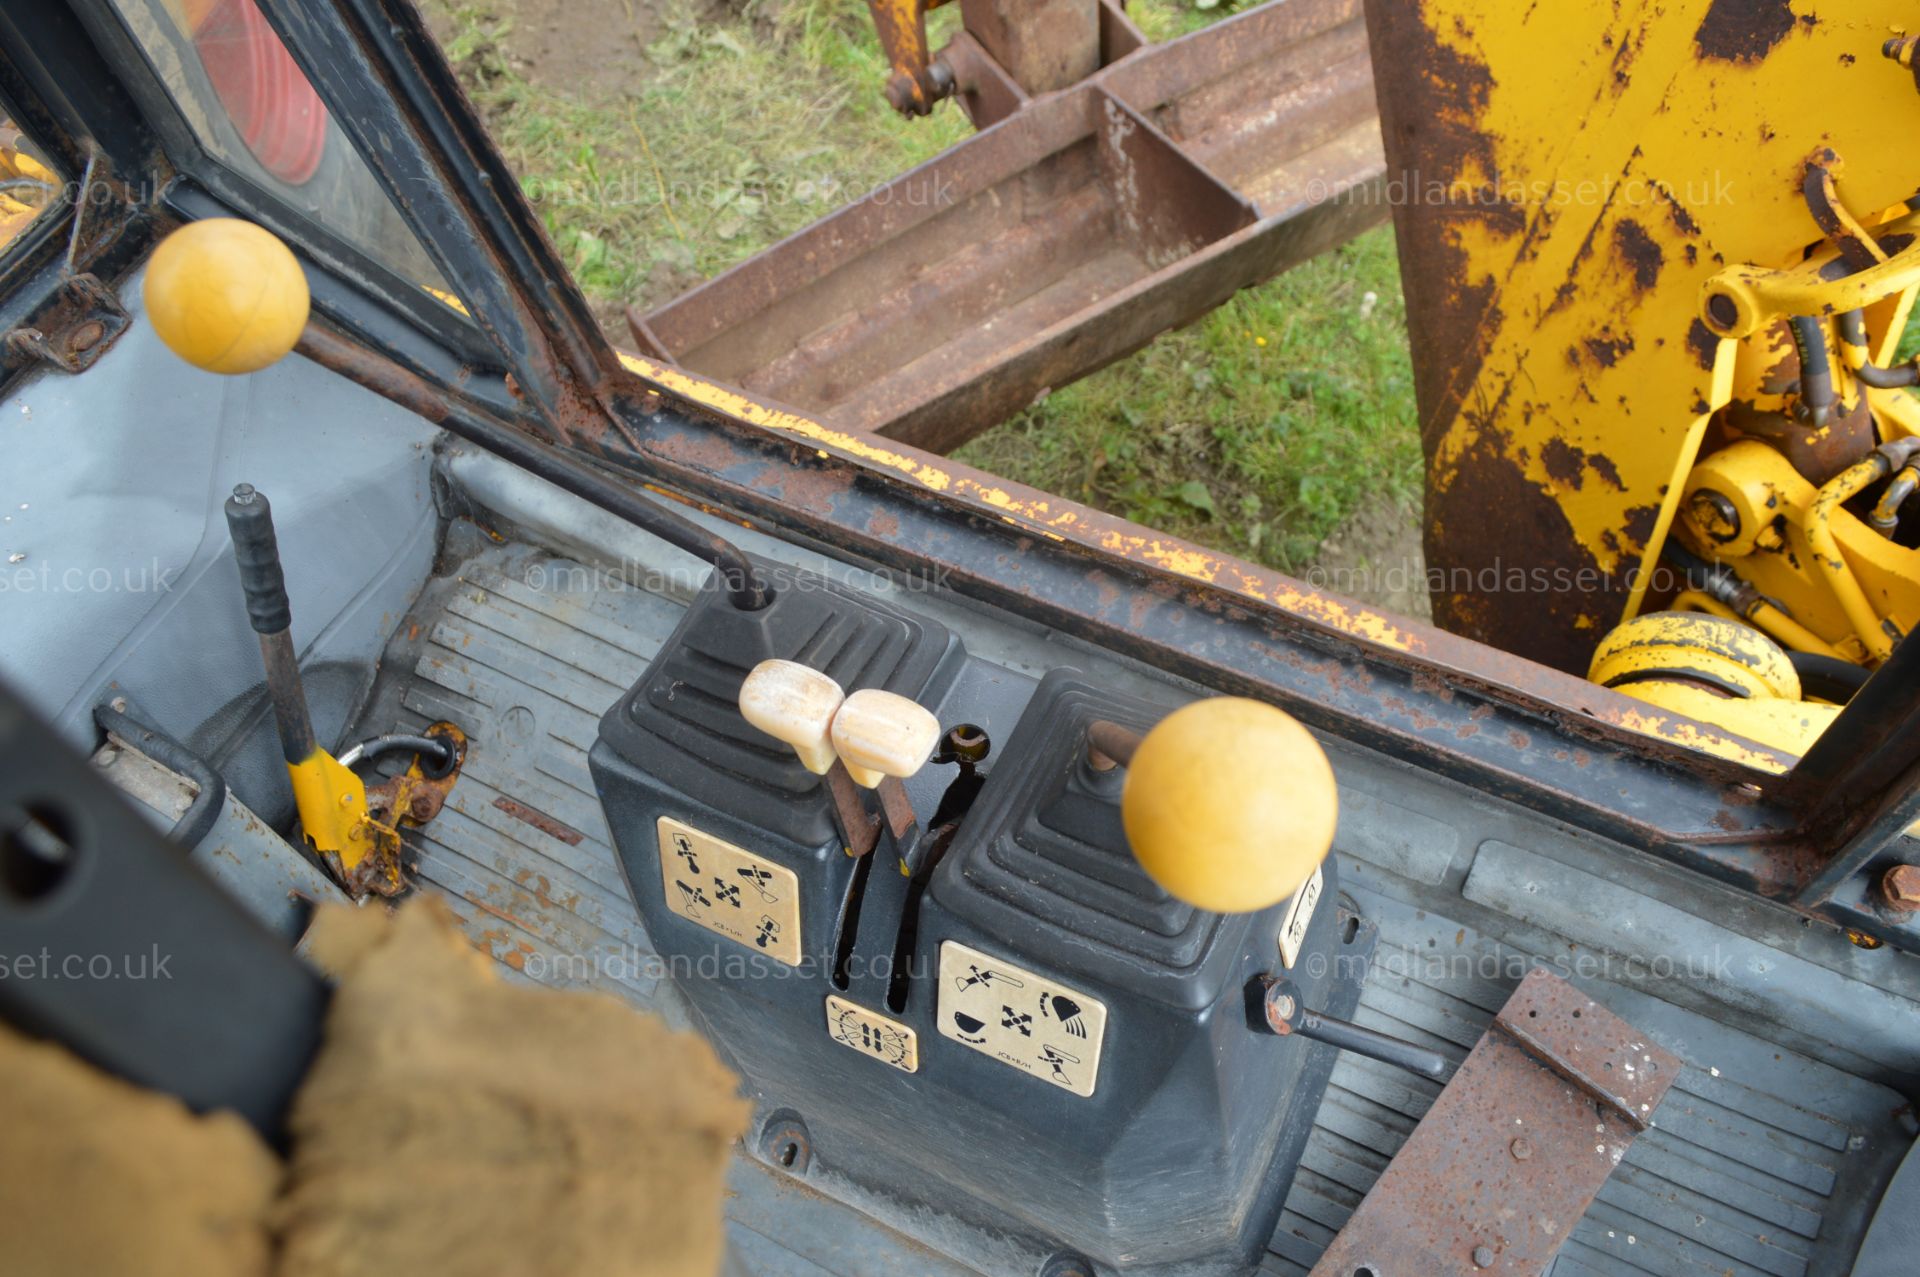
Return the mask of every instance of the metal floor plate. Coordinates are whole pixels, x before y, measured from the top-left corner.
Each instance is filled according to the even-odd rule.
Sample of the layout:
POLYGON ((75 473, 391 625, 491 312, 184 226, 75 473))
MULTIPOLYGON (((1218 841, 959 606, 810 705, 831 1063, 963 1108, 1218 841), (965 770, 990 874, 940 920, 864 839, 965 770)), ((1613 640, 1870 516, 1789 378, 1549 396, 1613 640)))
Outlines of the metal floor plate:
MULTIPOLYGON (((415 727, 444 716, 467 728, 473 744, 462 780, 418 847, 421 881, 448 898, 469 935, 520 979, 608 991, 684 1025, 686 1019, 628 899, 586 765, 599 717, 638 675, 679 617, 681 603, 516 543, 496 544, 456 522, 448 558, 471 552, 454 577, 435 578, 397 632, 363 730, 415 727)), ((1871 1205, 1914 1133, 1904 1099, 1871 1077, 1913 1067, 1895 1042, 1876 1047, 1864 1022, 1847 1047, 1815 1052, 1739 1004, 1762 981, 1833 975, 1845 955, 1813 962, 1772 947, 1758 960, 1746 932, 1725 932, 1742 967, 1705 983, 1649 984, 1641 971, 1614 983, 1572 966, 1585 990, 1689 1061, 1673 1093, 1574 1232, 1553 1271, 1559 1277, 1602 1273, 1844 1275, 1871 1205), (1671 1002, 1646 990, 1685 987, 1671 1002)), ((1475 808, 1476 796, 1423 791, 1382 761, 1334 751, 1343 789, 1342 850, 1345 887, 1380 928, 1383 948, 1362 1000, 1361 1022, 1464 1057, 1532 960, 1648 958, 1635 929, 1677 898, 1659 866, 1637 879, 1609 860, 1604 914, 1553 875, 1582 874, 1563 854, 1528 851, 1474 831, 1476 821, 1518 844, 1530 818, 1475 808)), ((729 1210, 735 1268, 766 1276, 1000 1273, 1021 1261, 946 1234, 940 1221, 889 1213, 890 1229, 800 1183, 740 1155, 729 1210), (967 1263, 936 1255, 896 1227, 967 1263)), ((1264 1271, 1304 1274, 1432 1102, 1436 1084, 1349 1056, 1337 1067, 1264 1271)), ((981 645, 1038 669, 1064 659, 1052 640, 1004 626, 981 645)), ((1903 966, 1857 985, 1909 1018, 1915 1011, 1903 966)), ((1859 1011, 1849 1005, 1814 1009, 1806 1034, 1859 1011)), ((1714 918, 1740 926, 1739 906, 1714 918)))

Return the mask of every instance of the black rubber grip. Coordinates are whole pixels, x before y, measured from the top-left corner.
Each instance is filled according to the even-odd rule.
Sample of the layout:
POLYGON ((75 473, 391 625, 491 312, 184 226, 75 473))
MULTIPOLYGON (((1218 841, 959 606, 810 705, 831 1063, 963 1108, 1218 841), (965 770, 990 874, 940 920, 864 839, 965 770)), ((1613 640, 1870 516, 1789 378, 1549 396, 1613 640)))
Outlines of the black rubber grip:
POLYGON ((251 625, 258 634, 267 635, 286 631, 291 625, 290 603, 280 562, 270 505, 266 497, 246 484, 240 484, 224 505, 251 625))

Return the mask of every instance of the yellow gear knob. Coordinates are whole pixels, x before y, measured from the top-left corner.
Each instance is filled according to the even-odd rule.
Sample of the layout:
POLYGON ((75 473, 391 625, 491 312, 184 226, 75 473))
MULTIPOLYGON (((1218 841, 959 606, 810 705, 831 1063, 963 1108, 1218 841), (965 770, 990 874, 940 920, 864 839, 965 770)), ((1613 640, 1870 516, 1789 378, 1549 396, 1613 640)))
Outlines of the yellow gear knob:
POLYGON ((223 374, 243 374, 264 368, 291 352, 306 323, 311 303, 306 279, 293 253, 277 236, 256 224, 236 219, 218 218, 192 222, 171 233, 156 249, 148 265, 143 290, 145 308, 157 334, 183 360, 205 370, 223 374))
POLYGON ((1289 898, 1312 874, 1331 847, 1337 819, 1337 792, 1332 768, 1317 741, 1292 717, 1269 705, 1245 699, 1219 698, 1194 702, 1170 714, 1143 737, 1128 764, 1122 797, 1123 827, 1135 855, 1148 874, 1171 895, 1198 908, 1219 912, 1247 912, 1267 908, 1289 898))

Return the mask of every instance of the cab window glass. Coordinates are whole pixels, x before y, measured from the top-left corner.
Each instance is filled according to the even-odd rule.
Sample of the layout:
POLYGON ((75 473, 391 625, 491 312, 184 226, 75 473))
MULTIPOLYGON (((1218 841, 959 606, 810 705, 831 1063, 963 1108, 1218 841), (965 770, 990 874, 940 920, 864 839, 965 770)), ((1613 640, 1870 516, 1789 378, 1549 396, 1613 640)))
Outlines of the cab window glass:
POLYGON ((203 147, 217 160, 296 212, 456 309, 460 308, 433 264, 253 0, 114 0, 116 9, 203 147))
POLYGON ((0 253, 10 246, 35 222, 61 203, 65 179, 53 167, 42 150, 23 134, 8 114, 0 109, 0 253))

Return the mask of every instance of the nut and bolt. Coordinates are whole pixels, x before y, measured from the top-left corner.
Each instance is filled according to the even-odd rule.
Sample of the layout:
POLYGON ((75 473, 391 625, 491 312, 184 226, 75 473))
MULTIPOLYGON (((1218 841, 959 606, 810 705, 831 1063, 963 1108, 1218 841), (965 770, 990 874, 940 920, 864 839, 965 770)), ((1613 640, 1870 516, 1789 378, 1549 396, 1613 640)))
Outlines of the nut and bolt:
POLYGON ((432 817, 434 805, 432 795, 425 793, 416 793, 409 798, 408 811, 411 818, 420 821, 424 821, 432 817))
POLYGON ((1475 1268, 1489 1268, 1494 1262, 1496 1257, 1494 1251, 1486 1245, 1480 1245, 1473 1250, 1471 1258, 1475 1268))
POLYGON ((1880 886, 1883 899, 1889 907, 1904 912, 1920 911, 1920 866, 1901 864, 1890 869, 1881 877, 1880 886))
POLYGON ((1263 1014, 1267 1026, 1275 1035, 1288 1036, 1293 1032, 1293 1022, 1300 1010, 1300 1004, 1296 996, 1285 982, 1269 977, 1267 989, 1264 997, 1263 1014))
POLYGON ((1524 1162, 1530 1160, 1533 1154, 1533 1150, 1529 1141, 1523 1137, 1514 1139, 1510 1146, 1510 1152, 1514 1160, 1524 1162))

